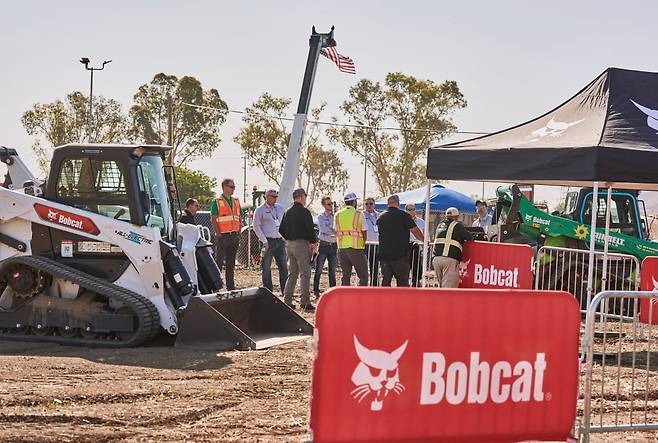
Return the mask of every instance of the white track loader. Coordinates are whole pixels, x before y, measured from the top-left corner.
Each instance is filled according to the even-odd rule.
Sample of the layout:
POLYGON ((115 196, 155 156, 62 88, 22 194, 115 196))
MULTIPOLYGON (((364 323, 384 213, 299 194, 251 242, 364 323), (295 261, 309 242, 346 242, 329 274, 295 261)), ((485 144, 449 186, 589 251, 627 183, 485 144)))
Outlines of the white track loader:
POLYGON ((147 342, 163 331, 177 336, 175 345, 208 349, 258 349, 312 335, 313 327, 266 289, 260 288, 223 292, 219 269, 214 261, 207 228, 175 223, 172 198, 173 174, 162 162, 170 147, 146 145, 90 145, 66 145, 55 149, 47 184, 39 183, 13 149, 0 147, 0 160, 7 165, 8 172, 0 191, 0 338, 110 347, 136 346, 147 342))

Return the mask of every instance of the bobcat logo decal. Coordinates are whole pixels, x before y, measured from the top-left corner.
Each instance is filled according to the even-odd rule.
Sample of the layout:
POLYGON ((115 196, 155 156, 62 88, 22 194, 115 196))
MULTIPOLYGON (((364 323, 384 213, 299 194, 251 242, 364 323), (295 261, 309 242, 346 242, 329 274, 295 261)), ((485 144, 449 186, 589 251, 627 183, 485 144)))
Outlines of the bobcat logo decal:
POLYGON ((459 279, 460 283, 464 281, 468 276, 468 271, 467 269, 469 264, 471 260, 470 259, 467 261, 463 261, 459 263, 459 279))
POLYGON ((372 392, 375 398, 370 402, 370 411, 380 411, 383 406, 383 402, 387 395, 392 391, 399 395, 405 388, 399 381, 399 374, 398 361, 407 348, 408 340, 396 349, 389 353, 383 350, 369 349, 362 345, 356 336, 354 336, 354 344, 356 353, 360 360, 352 375, 351 380, 356 387, 351 394, 359 403, 372 392))

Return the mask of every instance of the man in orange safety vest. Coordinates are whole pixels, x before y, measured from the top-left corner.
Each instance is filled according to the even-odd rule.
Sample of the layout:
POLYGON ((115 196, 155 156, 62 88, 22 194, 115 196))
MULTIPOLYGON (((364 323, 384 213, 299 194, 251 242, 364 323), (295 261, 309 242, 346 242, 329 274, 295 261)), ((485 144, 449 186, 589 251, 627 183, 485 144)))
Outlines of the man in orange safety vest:
POLYGON ((220 272, 225 266, 225 278, 227 290, 235 290, 235 285, 234 276, 235 262, 239 244, 240 222, 240 203, 238 198, 233 196, 235 189, 234 179, 226 178, 222 182, 222 194, 212 201, 210 210, 212 220, 216 235, 216 254, 217 262, 220 272))

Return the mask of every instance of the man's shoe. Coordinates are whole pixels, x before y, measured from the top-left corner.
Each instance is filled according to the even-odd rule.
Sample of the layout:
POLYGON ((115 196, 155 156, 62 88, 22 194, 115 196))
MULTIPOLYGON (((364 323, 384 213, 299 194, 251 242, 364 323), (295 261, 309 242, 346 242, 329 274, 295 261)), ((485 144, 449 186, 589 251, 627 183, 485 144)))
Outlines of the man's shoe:
POLYGON ((292 302, 289 303, 287 302, 284 303, 290 308, 294 310, 296 309, 296 305, 292 302))
POLYGON ((320 292, 314 292, 314 296, 316 300, 320 298, 320 292))
POLYGON ((310 303, 302 305, 301 304, 301 308, 302 308, 304 312, 311 313, 315 312, 315 306, 314 306, 310 303))

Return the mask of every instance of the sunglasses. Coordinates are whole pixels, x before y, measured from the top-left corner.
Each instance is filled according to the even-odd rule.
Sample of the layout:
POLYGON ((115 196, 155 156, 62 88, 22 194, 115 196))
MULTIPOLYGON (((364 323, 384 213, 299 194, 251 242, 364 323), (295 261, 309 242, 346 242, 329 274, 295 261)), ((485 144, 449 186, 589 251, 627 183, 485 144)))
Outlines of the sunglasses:
POLYGON ((331 206, 334 204, 331 202, 325 202, 325 204, 323 205, 327 206, 331 206))
POLYGON ((366 206, 373 206, 374 204, 374 202, 366 202, 366 204, 365 202, 366 206))
POLYGON ((227 185, 228 188, 234 189, 237 187, 234 185, 227 185))

